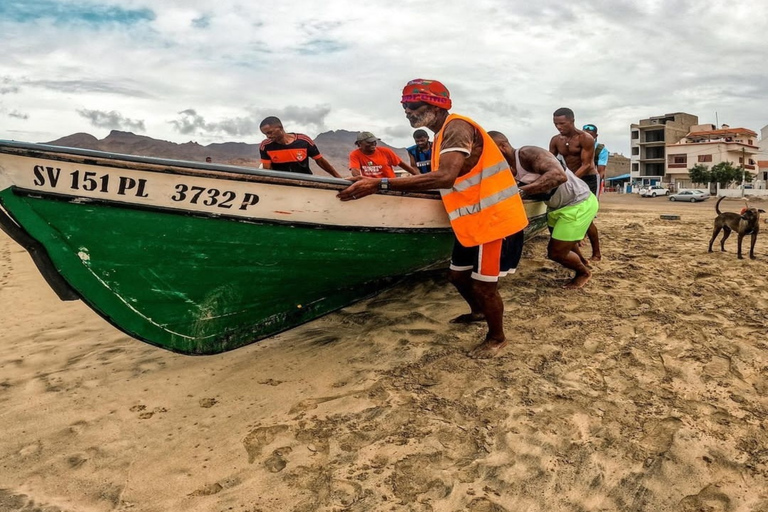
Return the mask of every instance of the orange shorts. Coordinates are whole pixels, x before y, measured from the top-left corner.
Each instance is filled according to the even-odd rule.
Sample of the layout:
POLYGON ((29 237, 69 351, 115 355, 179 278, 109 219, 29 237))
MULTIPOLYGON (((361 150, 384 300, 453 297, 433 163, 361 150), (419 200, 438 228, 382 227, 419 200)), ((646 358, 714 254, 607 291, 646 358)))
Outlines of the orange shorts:
POLYGON ((501 277, 515 272, 522 255, 524 233, 522 231, 502 239, 497 240, 473 247, 463 247, 456 238, 449 268, 455 271, 472 271, 472 279, 488 282, 496 282, 501 277))

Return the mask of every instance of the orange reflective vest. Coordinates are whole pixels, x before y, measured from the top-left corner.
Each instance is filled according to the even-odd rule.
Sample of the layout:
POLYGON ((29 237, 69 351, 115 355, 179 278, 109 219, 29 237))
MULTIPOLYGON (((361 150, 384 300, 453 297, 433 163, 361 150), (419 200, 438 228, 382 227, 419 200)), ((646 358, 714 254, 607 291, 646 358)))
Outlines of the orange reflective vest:
POLYGON ((432 168, 433 172, 439 168, 439 159, 444 129, 452 120, 460 119, 469 123, 481 133, 483 138, 483 151, 477 164, 467 173, 458 177, 451 188, 441 190, 442 199, 457 238, 464 247, 473 247, 509 236, 522 230, 529 224, 515 179, 504 157, 490 136, 471 119, 452 113, 434 138, 432 156, 432 168))

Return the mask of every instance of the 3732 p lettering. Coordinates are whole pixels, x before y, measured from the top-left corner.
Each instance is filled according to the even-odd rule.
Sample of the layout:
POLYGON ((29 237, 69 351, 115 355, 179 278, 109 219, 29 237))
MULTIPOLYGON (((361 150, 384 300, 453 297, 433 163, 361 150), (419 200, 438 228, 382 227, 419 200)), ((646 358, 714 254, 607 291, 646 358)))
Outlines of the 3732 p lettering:
POLYGON ((190 204, 200 204, 207 206, 229 209, 237 205, 239 210, 245 210, 259 202, 259 197, 257 194, 247 193, 242 194, 242 198, 238 201, 238 194, 233 191, 224 191, 214 188, 209 188, 197 186, 191 186, 184 184, 177 184, 175 187, 176 194, 170 197, 174 202, 186 202, 190 204))

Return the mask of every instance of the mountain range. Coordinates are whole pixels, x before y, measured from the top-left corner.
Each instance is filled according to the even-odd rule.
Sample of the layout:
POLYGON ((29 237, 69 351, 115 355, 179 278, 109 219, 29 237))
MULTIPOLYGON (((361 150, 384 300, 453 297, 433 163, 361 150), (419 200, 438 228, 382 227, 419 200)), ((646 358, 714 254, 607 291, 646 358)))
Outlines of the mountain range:
MULTIPOLYGON (((196 142, 176 143, 157 139, 129 132, 113 130, 104 139, 98 139, 89 133, 76 133, 45 143, 52 145, 96 150, 115 153, 193 161, 205 161, 206 157, 211 157, 213 162, 232 165, 256 167, 260 166, 259 147, 261 141, 251 144, 239 142, 214 143, 207 145, 201 145, 196 142)), ((358 132, 343 130, 337 130, 320 133, 314 139, 321 153, 337 170, 342 175, 349 175, 348 166, 348 154, 356 148, 355 143, 358 132)), ((408 157, 405 148, 396 148, 380 142, 381 146, 388 147, 397 153, 407 163, 408 157)), ((316 174, 326 175, 319 167, 313 164, 312 168, 316 174)))
MULTIPOLYGON (((53 145, 103 151, 115 153, 203 162, 209 156, 214 163, 253 167, 260 167, 259 146, 261 141, 251 144, 240 142, 213 143, 204 146, 192 141, 181 144, 157 139, 128 132, 113 130, 107 137, 100 139, 86 133, 78 133, 45 143, 53 145)), ((358 132, 343 130, 336 130, 320 133, 314 139, 321 153, 336 169, 343 176, 349 175, 348 164, 348 155, 355 147, 355 142, 358 132)), ((607 177, 629 174, 630 160, 622 155, 614 153, 610 157, 607 167, 607 177)), ((409 161, 405 148, 397 148, 380 141, 379 146, 389 147, 405 161, 409 161)), ((312 164, 313 173, 320 175, 327 175, 317 165, 312 164)))

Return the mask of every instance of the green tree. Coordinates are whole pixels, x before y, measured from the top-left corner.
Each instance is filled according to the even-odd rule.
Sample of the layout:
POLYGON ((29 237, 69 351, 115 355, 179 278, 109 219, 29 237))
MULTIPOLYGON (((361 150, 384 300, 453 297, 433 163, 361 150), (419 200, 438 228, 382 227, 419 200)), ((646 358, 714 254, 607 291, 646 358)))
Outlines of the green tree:
POLYGON ((712 182, 712 174, 707 165, 698 163, 688 170, 689 176, 692 182, 692 183, 699 184, 707 185, 712 182))
POLYGON ((742 169, 734 166, 732 162, 721 162, 714 165, 711 170, 711 177, 712 181, 718 183, 722 189, 723 188, 727 187, 730 183, 738 181, 740 184, 742 177, 742 169))

